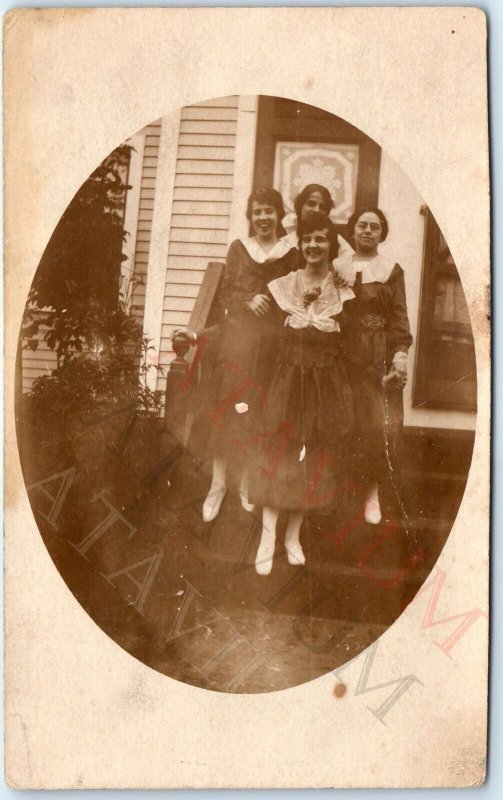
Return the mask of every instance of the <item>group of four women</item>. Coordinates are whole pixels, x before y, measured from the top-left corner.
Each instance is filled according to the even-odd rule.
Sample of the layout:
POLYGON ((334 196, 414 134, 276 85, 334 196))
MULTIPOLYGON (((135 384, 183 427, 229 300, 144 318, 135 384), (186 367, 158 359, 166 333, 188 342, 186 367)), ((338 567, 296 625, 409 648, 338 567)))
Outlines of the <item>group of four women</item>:
POLYGON ((339 235, 328 214, 334 206, 327 188, 311 183, 296 198, 297 235, 286 234, 282 224, 285 214, 281 194, 272 188, 257 187, 250 196, 246 213, 254 235, 233 242, 229 247, 221 298, 226 313, 223 324, 197 334, 186 329, 174 334, 202 347, 201 374, 195 398, 194 446, 200 450, 202 443, 212 458, 212 482, 201 512, 206 523, 216 519, 227 490, 229 475, 239 473, 241 502, 247 511, 261 506, 263 526, 255 564, 258 575, 268 575, 272 568, 279 511, 288 512, 284 547, 290 564, 306 563, 300 540, 301 525, 307 511, 338 508, 350 486, 362 487, 364 520, 372 525, 380 523, 379 483, 392 464, 396 435, 402 419, 402 391, 407 379, 407 353, 412 341, 407 315, 403 269, 377 250, 388 234, 388 222, 379 208, 361 208, 351 216, 347 228, 352 246, 339 235))

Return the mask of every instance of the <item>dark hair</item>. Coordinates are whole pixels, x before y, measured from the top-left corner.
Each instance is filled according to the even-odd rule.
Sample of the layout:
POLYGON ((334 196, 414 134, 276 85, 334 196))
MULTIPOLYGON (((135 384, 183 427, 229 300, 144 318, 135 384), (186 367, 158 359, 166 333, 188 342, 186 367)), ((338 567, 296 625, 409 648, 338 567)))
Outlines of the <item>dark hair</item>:
POLYGON ((275 208, 278 218, 277 234, 283 231, 281 224, 281 222, 285 215, 285 211, 281 194, 276 190, 270 187, 259 186, 259 187, 254 188, 248 199, 247 205, 246 216, 249 221, 251 221, 253 205, 254 202, 270 205, 275 208))
POLYGON ((382 230, 380 242, 382 242, 387 238, 389 230, 388 222, 383 212, 377 207, 362 207, 354 212, 349 219, 347 225, 348 233, 350 237, 354 237, 354 231, 359 218, 365 213, 373 213, 379 218, 382 230))
POLYGON ((338 256, 339 247, 338 236, 336 228, 327 215, 317 212, 311 215, 305 220, 299 220, 297 227, 297 231, 299 246, 299 250, 301 250, 302 237, 307 234, 320 230, 327 230, 330 245, 329 254, 330 262, 338 256))
POLYGON ((314 192, 318 192, 322 195, 326 208, 326 213, 327 215, 334 206, 334 203, 330 194, 327 188, 321 185, 313 183, 306 186, 304 188, 296 198, 294 202, 294 208, 298 218, 300 218, 302 209, 305 203, 314 192))

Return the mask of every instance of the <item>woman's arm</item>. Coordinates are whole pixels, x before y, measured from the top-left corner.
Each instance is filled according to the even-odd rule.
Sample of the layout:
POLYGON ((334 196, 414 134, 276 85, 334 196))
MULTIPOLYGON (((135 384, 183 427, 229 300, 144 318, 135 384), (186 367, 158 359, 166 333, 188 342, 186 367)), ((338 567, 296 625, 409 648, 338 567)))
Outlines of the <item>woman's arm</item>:
POLYGON ((402 268, 396 265, 390 277, 392 292, 391 306, 386 326, 388 350, 392 358, 398 353, 402 353, 407 354, 413 340, 410 331, 407 309, 404 276, 402 268))
POLYGON ((412 337, 408 318, 404 276, 403 269, 396 264, 390 278, 392 293, 391 307, 386 327, 388 357, 391 361, 391 367, 385 378, 385 382, 391 385, 395 385, 399 388, 404 388, 407 381, 408 357, 408 351, 412 343, 412 337))
POLYGON ((229 314, 234 315, 242 313, 247 307, 247 303, 253 299, 256 294, 249 285, 249 283, 246 279, 246 270, 243 262, 241 249, 238 240, 232 242, 227 253, 225 271, 220 297, 220 301, 227 310, 229 314))

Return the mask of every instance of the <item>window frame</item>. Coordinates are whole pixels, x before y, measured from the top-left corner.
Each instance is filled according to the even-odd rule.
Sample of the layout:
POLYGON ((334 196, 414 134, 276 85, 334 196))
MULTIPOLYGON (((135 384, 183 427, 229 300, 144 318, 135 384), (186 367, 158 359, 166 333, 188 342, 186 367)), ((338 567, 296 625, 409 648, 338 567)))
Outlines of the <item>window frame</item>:
MULTIPOLYGON (((438 242, 442 234, 436 220, 427 206, 422 206, 420 213, 424 216, 424 233, 418 331, 417 335, 412 398, 412 406, 432 409, 469 412, 475 413, 477 409, 476 396, 476 368, 474 373, 475 395, 473 402, 469 402, 460 397, 459 402, 451 398, 447 400, 440 395, 432 394, 429 385, 429 370, 435 335, 439 330, 438 326, 434 329, 432 325, 435 302, 435 282, 438 274, 436 270, 438 242)), ((454 337, 461 335, 470 336, 474 348, 472 327, 470 323, 446 322, 441 329, 454 337)), ((458 270, 453 262, 442 267, 444 273, 457 278, 462 286, 458 270)))

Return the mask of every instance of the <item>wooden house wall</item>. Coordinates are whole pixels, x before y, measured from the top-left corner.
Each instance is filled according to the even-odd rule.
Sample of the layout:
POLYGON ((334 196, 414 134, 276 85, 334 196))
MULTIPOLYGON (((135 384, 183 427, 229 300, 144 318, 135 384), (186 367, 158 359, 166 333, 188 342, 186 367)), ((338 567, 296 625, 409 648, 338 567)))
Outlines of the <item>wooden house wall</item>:
MULTIPOLYGON (((172 357, 171 334, 173 329, 187 324, 208 263, 212 260, 224 260, 228 247, 234 172, 238 111, 238 96, 230 96, 202 102, 182 109, 177 151, 162 322, 159 364, 166 369, 172 357)), ((163 389, 165 385, 165 376, 159 376, 157 387, 163 389)))

